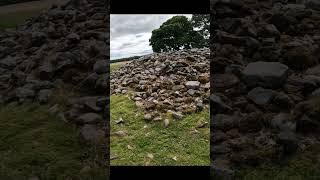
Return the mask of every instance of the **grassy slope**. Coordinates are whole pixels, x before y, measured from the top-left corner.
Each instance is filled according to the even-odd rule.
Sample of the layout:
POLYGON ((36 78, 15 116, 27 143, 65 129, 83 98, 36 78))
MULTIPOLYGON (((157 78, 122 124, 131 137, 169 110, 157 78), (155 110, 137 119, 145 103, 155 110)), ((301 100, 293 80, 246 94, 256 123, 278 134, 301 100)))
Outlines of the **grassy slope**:
POLYGON ((8 15, 6 14, 2 14, 0 17, 0 28, 4 28, 2 29, 9 28, 13 28, 17 26, 17 25, 22 23, 27 19, 32 17, 38 14, 37 12, 31 11, 25 11, 25 12, 17 14, 8 15), (9 19, 7 19, 3 16, 10 16, 9 19))
POLYGON ((304 152, 303 153, 299 152, 293 157, 289 158, 289 160, 281 166, 281 165, 272 164, 268 163, 258 167, 243 169, 237 171, 237 179, 248 180, 253 180, 257 179, 264 180, 289 180, 287 179, 294 180, 316 180, 320 179, 320 153, 319 155, 320 148, 319 144, 315 144, 315 145, 311 147, 304 152))
POLYGON ((47 113, 48 107, 34 104, 28 104, 17 106, 12 104, 4 107, 0 107, 0 179, 25 179, 31 176, 37 176, 43 179, 104 179, 106 170, 96 165, 93 160, 103 162, 103 152, 98 148, 82 142, 77 134, 76 128, 71 125, 59 120, 47 113), (85 166, 90 166, 90 170, 80 172, 85 166))
POLYGON ((164 128, 162 122, 145 122, 143 119, 143 114, 142 110, 137 108, 132 100, 123 95, 111 95, 111 133, 118 131, 125 131, 129 135, 125 137, 111 136, 111 156, 116 156, 117 158, 111 161, 111 165, 145 165, 147 153, 151 153, 154 157, 150 164, 151 165, 209 165, 209 134, 210 132, 209 127, 198 129, 199 133, 192 133, 197 125, 199 121, 205 122, 203 121, 209 122, 209 112, 206 110, 200 113, 191 115, 179 121, 170 121, 170 124, 168 128, 164 128), (122 125, 116 124, 116 121, 121 117, 126 122, 122 125), (172 158, 176 155, 177 161, 172 158), (128 145, 134 149, 128 149, 128 145))
POLYGON ((111 63, 110 66, 110 70, 111 72, 116 70, 120 68, 122 66, 128 62, 118 62, 116 63, 111 63))
POLYGON ((0 6, 0 29, 11 28, 13 28, 20 24, 24 23, 25 21, 26 20, 32 17, 39 15, 42 11, 47 9, 50 8, 53 3, 60 4, 66 0, 56 0, 58 1, 52 0, 43 0, 41 1, 35 1, 23 3, 8 5, 4 6, 0 6))

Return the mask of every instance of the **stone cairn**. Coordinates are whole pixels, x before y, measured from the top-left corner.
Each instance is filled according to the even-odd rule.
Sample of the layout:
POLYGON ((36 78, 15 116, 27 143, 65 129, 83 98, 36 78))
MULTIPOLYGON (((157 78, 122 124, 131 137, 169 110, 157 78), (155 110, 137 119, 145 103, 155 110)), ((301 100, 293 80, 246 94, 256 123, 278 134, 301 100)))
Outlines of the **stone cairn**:
POLYGON ((129 94, 130 99, 134 100, 136 105, 144 110, 145 113, 144 118, 148 121, 160 121, 164 119, 163 114, 170 113, 174 119, 182 119, 185 114, 201 111, 209 104, 210 77, 209 72, 209 58, 210 52, 208 48, 199 49, 183 50, 164 53, 154 53, 131 61, 114 72, 111 72, 110 88, 111 90, 111 94, 129 94))
POLYGON ((211 0, 212 21, 211 58, 211 94, 210 98, 211 108, 211 156, 213 172, 217 175, 221 175, 227 179, 232 179, 236 167, 256 166, 265 162, 279 162, 298 152, 303 152, 312 145, 319 144, 320 122, 320 17, 320 1, 315 0, 211 0))
POLYGON ((37 17, 31 19, 13 31, 4 31, 0 33, 0 99, 3 104, 13 102, 26 103, 24 102, 47 104, 51 105, 49 112, 55 115, 62 120, 79 125, 80 133, 85 140, 97 142, 101 140, 106 141, 104 128, 108 127, 103 119, 108 117, 107 105, 108 99, 106 96, 109 88, 109 69, 108 65, 109 53, 109 46, 107 42, 109 41, 109 15, 107 7, 107 1, 97 0, 71 0, 60 6, 53 5, 49 10, 42 13, 37 17), (57 89, 63 86, 65 92, 73 90, 77 91, 76 97, 69 97, 64 109, 61 104, 51 104, 52 98, 57 96, 57 89))

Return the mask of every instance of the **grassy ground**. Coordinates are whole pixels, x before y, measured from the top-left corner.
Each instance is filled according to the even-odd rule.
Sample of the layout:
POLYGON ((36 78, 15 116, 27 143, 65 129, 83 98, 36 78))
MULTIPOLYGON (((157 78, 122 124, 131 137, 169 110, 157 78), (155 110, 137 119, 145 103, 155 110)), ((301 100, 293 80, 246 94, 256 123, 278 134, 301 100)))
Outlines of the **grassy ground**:
POLYGON ((204 128, 198 128, 198 133, 194 133, 196 125, 200 122, 209 122, 209 112, 206 110, 200 113, 191 115, 179 121, 174 121, 170 118, 170 125, 165 129, 162 122, 145 122, 143 118, 143 114, 142 110, 137 108, 134 102, 124 95, 111 95, 111 134, 115 132, 122 131, 126 132, 128 135, 124 137, 115 136, 111 136, 110 149, 111 147, 111 157, 115 158, 111 161, 111 165, 193 165, 206 166, 210 164, 209 157, 209 138, 210 130, 208 126, 204 128), (121 125, 116 123, 119 118, 123 119, 125 123, 121 125))
POLYGON ((264 180, 304 180, 316 180, 320 179, 320 153, 319 155, 320 148, 319 144, 311 147, 309 149, 302 153, 301 152, 290 158, 285 164, 281 165, 272 164, 268 163, 263 165, 259 167, 249 168, 239 170, 236 175, 237 179, 246 180, 257 180, 255 179, 264 180))
POLYGON ((110 64, 110 70, 111 72, 116 70, 120 68, 122 66, 128 62, 126 60, 125 62, 121 62, 113 63, 110 64))
POLYGON ((37 10, 36 11, 32 10, 28 11, 25 11, 20 13, 14 14, 1 14, 0 17, 0 29, 13 28, 20 24, 24 23, 26 19, 28 19, 34 16, 39 14, 37 10))
POLYGON ((20 24, 24 23, 26 20, 30 18, 38 15, 43 11, 51 7, 52 4, 60 4, 66 0, 42 0, 40 1, 35 1, 23 3, 13 4, 12 5, 0 6, 0 29, 11 28, 13 28, 20 24))
POLYGON ((75 127, 60 120, 59 120, 47 113, 48 107, 34 104, 26 104, 17 106, 12 104, 0 108, 0 179, 12 180, 19 179, 23 180, 35 176, 44 179, 52 180, 59 179, 81 180, 94 179, 105 179, 106 175, 106 169, 100 166, 95 162, 103 162, 103 153, 100 147, 93 146, 86 143, 81 140, 75 127))

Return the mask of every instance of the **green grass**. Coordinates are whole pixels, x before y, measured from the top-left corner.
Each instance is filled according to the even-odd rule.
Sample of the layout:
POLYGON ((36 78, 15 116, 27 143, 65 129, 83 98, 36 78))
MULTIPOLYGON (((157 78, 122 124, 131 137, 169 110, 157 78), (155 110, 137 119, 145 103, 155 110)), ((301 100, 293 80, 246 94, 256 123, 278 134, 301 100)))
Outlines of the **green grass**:
POLYGON ((103 165, 98 165, 98 162, 104 162, 103 157, 103 153, 100 147, 94 146, 82 141, 75 127, 60 120, 59 120, 47 113, 48 107, 35 104, 30 104, 18 105, 10 104, 0 108, 0 179, 13 180, 19 179, 24 180, 36 175, 41 179, 51 180, 68 179, 73 180, 102 179, 106 179, 106 168, 103 168, 103 165), (88 167, 86 171, 82 169, 87 166, 88 167))
POLYGON ((116 63, 110 63, 110 71, 112 72, 118 69, 126 63, 128 62, 118 62, 116 63))
POLYGON ((281 165, 274 163, 273 164, 269 163, 264 164, 258 167, 244 168, 236 170, 236 179, 243 180, 257 180, 255 179, 264 180, 289 180, 287 179, 294 180, 316 180, 320 179, 320 154, 319 156, 320 147, 318 143, 305 151, 297 153, 296 155, 292 157, 286 162, 281 165))
MULTIPOLYGON (((23 3, 13 4, 11 4, 7 6, 0 6, 0 30, 3 29, 10 28, 14 28, 21 24, 25 23, 26 20, 36 16, 40 15, 42 11, 44 11, 48 9, 53 5, 51 4, 60 4, 65 1, 63 0, 43 0, 39 1, 35 1, 23 3)), ((30 0, 26 0, 24 1, 28 1, 30 0)))
POLYGON ((0 27, 1 29, 10 28, 14 28, 19 25, 24 23, 27 19, 31 19, 30 18, 40 14, 41 9, 36 9, 32 10, 23 12, 16 13, 2 14, 0 16, 0 27))
POLYGON ((173 121, 171 118, 170 125, 165 129, 162 122, 145 122, 143 118, 143 114, 142 110, 137 108, 134 102, 124 95, 112 95, 110 108, 111 114, 111 134, 120 130, 128 133, 126 137, 111 136, 110 141, 111 156, 116 158, 111 161, 111 165, 145 165, 148 152, 154 156, 149 165, 170 165, 175 166, 184 165, 186 166, 191 165, 208 166, 210 163, 209 151, 210 145, 209 139, 210 131, 209 126, 197 129, 200 133, 192 133, 199 122, 209 122, 209 111, 206 110, 199 113, 190 115, 179 121, 173 121), (122 125, 116 124, 116 121, 121 117, 126 122, 122 125), (128 149, 128 145, 134 149, 128 149), (176 161, 172 158, 176 156, 176 161))

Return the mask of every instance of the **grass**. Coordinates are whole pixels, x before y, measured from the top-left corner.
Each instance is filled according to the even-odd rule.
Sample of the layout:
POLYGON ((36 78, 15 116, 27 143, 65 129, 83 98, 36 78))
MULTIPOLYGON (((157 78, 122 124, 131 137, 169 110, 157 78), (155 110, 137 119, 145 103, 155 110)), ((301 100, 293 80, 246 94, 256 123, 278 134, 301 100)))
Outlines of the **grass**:
POLYGON ((316 180, 320 179, 320 156, 319 154, 320 148, 319 144, 315 144, 304 152, 299 152, 292 157, 286 162, 283 163, 283 165, 272 163, 274 164, 268 163, 264 164, 258 167, 244 168, 240 169, 236 171, 236 179, 243 180, 257 180, 255 179, 264 180, 288 180, 286 179, 295 180, 316 180))
POLYGON ((0 107, 0 179, 12 180, 19 179, 23 180, 31 177, 36 176, 42 179, 52 180, 61 179, 79 180, 102 179, 106 179, 106 169, 97 162, 104 162, 102 148, 85 143, 81 140, 75 127, 60 120, 59 120, 47 113, 48 107, 44 105, 30 104, 16 105, 10 104, 4 107, 0 107))
POLYGON ((118 69, 122 66, 128 62, 126 61, 124 62, 110 63, 110 71, 112 72, 118 69))
POLYGON ((51 7, 52 4, 57 3, 55 4, 60 4, 66 0, 56 0, 58 1, 50 0, 42 0, 40 1, 34 1, 22 3, 8 5, 4 6, 0 6, 0 29, 13 28, 17 27, 19 25, 23 24, 26 20, 39 15, 41 12, 51 7))
POLYGON ((23 24, 26 20, 31 18, 39 14, 40 9, 34 9, 36 10, 31 10, 18 13, 1 14, 0 17, 0 28, 3 29, 10 28, 14 28, 18 25, 23 24))
POLYGON ((210 162, 209 152, 210 144, 209 140, 210 136, 210 131, 209 127, 201 128, 197 129, 200 133, 192 133, 199 122, 200 121, 209 123, 209 111, 206 110, 196 114, 189 115, 182 120, 176 121, 170 120, 169 126, 165 129, 162 122, 145 122, 143 118, 143 111, 136 107, 135 103, 127 97, 123 95, 111 95, 111 103, 110 107, 111 117, 111 134, 118 131, 124 131, 129 134, 125 137, 111 136, 110 141, 111 157, 117 157, 111 161, 111 165, 153 165, 157 166, 160 165, 185 166, 208 166, 210 162), (125 123, 121 125, 115 123, 121 116, 125 123), (147 158, 148 154, 152 154, 154 158, 147 158), (173 160, 175 156, 177 160, 173 160))

